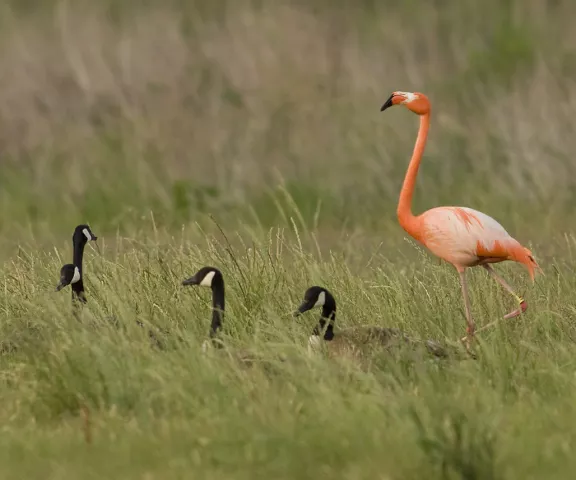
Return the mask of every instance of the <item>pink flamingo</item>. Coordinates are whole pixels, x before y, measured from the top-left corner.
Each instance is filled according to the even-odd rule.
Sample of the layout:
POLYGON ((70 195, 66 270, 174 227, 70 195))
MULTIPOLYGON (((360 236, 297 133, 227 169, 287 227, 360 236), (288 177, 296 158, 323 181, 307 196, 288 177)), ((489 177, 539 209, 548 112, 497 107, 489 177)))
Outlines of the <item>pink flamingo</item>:
POLYGON ((466 207, 436 207, 416 216, 410 211, 417 174, 425 146, 429 128, 431 107, 428 99, 424 94, 397 91, 393 93, 381 108, 381 112, 394 105, 403 105, 420 117, 420 125, 412 157, 408 167, 398 202, 397 213, 399 222, 406 232, 437 256, 453 265, 458 270, 464 303, 467 325, 467 335, 464 339, 468 348, 475 331, 475 324, 472 316, 465 273, 467 267, 482 265, 491 276, 507 291, 515 298, 519 305, 517 309, 504 316, 505 319, 513 318, 526 311, 527 305, 526 301, 515 293, 508 283, 496 273, 490 264, 510 260, 518 262, 525 265, 533 282, 535 268, 539 268, 529 249, 525 248, 504 229, 497 221, 481 212, 466 207))

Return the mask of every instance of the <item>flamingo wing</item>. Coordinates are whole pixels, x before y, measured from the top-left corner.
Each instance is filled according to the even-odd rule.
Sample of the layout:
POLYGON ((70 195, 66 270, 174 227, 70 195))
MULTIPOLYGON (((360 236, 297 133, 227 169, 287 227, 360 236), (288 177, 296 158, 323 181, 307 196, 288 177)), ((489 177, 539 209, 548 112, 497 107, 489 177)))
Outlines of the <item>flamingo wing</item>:
POLYGON ((420 216, 422 224, 422 243, 436 255, 457 266, 474 266, 484 261, 497 262, 510 258, 512 250, 516 249, 520 245, 496 220, 481 212, 465 207, 438 207, 427 211, 420 216))

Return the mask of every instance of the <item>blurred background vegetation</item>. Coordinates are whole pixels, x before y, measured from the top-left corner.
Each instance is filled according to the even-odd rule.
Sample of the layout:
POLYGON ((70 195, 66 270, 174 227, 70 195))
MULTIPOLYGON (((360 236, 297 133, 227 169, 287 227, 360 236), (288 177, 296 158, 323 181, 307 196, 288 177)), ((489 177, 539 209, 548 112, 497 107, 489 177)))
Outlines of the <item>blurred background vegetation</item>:
POLYGON ((564 232, 574 219, 576 172, 571 134, 576 60, 570 0, 403 1, 253 0, 31 1, 11 0, 0 7, 0 233, 5 243, 45 231, 65 232, 77 221, 88 221, 102 231, 128 231, 149 220, 151 210, 157 225, 175 229, 213 214, 223 222, 257 220, 268 227, 284 220, 280 212, 287 202, 294 202, 308 225, 370 229, 400 238, 395 219, 395 204, 417 130, 417 118, 402 110, 379 114, 379 106, 393 90, 424 91, 433 103, 433 124, 417 189, 415 210, 442 204, 466 205, 490 213, 521 238, 544 240, 551 228, 564 232))

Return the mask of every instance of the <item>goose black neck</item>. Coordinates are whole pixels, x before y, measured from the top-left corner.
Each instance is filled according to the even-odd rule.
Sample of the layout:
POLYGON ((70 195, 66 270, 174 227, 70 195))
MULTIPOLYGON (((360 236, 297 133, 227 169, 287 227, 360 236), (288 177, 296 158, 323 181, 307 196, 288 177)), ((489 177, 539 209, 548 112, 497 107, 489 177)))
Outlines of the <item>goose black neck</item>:
POLYGON ((85 292, 83 284, 83 279, 81 278, 76 282, 71 284, 72 294, 72 299, 74 303, 78 302, 83 304, 87 303, 86 302, 85 292))
POLYGON ((334 325, 336 317, 336 304, 334 298, 330 295, 326 293, 325 302, 322 308, 322 311, 319 323, 315 328, 312 335, 322 335, 322 332, 324 332, 323 336, 324 340, 329 341, 334 338, 334 325), (328 324, 326 327, 326 322, 328 324))
POLYGON ((71 285, 72 293, 72 299, 75 304, 85 304, 86 300, 83 282, 82 273, 83 255, 85 246, 87 241, 84 235, 78 235, 76 232, 73 238, 73 263, 80 273, 80 279, 71 285))
POLYGON ((225 307, 225 292, 224 281, 220 276, 216 276, 213 280, 212 287, 212 298, 213 308, 212 321, 210 331, 210 337, 213 338, 222 327, 225 307))
POLYGON ((85 246, 87 241, 85 237, 79 238, 75 236, 73 239, 73 264, 77 267, 82 275, 82 271, 83 255, 85 246))

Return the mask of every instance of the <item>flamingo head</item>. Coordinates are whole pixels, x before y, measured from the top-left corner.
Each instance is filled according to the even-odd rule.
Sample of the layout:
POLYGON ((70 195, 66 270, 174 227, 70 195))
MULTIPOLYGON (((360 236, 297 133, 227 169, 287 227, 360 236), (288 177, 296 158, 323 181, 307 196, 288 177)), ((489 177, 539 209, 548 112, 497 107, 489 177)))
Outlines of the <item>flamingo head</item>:
POLYGON ((536 261, 533 256, 532 252, 527 248, 523 248, 523 254, 520 259, 520 262, 524 264, 528 270, 532 281, 534 282, 535 270, 537 270, 542 273, 544 273, 542 269, 536 261))
POLYGON ((397 105, 403 105, 411 111, 419 115, 424 115, 430 113, 430 103, 426 95, 418 92, 410 92, 394 91, 387 101, 381 107, 380 111, 383 111, 390 107, 397 105))
POLYGON ((511 250, 509 258, 524 265, 528 271, 530 278, 534 282, 536 270, 543 274, 542 269, 536 261, 532 253, 529 249, 519 245, 511 250))

